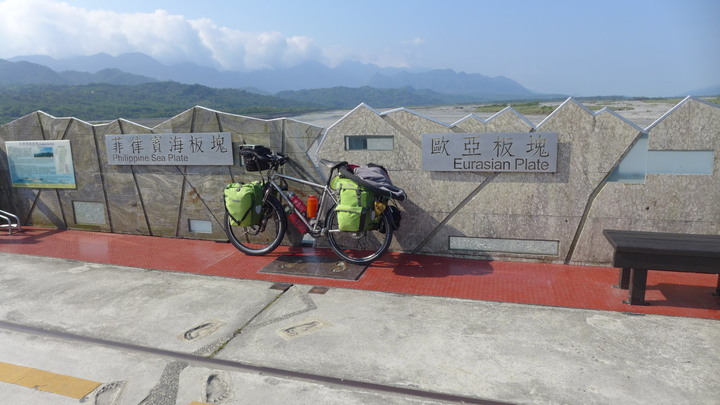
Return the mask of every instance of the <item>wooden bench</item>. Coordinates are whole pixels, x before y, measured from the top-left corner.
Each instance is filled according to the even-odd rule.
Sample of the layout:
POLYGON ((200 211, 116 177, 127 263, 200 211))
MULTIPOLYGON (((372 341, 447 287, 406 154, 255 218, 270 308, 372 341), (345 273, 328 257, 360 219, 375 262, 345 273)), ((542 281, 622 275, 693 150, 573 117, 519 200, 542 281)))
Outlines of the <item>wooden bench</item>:
MULTIPOLYGON (((618 288, 628 289, 628 300, 623 302, 633 305, 648 305, 644 300, 648 269, 653 270, 700 273, 720 274, 720 235, 703 235, 668 233, 613 230, 604 230, 603 234, 610 243, 614 249, 613 266, 621 268, 618 288)), ((720 277, 714 294, 720 296, 720 277)))

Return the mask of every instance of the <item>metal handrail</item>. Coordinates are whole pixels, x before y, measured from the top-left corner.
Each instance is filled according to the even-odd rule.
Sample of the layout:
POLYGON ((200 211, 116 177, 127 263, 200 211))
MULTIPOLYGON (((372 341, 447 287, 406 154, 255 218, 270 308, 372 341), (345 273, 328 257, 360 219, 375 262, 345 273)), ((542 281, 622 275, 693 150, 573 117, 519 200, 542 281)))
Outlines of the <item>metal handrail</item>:
POLYGON ((7 224, 0 225, 0 227, 7 227, 10 235, 12 235, 13 229, 18 229, 16 230, 21 231, 21 227, 19 219, 16 215, 2 210, 0 210, 0 219, 6 220, 7 224), (15 223, 11 222, 11 218, 15 218, 15 223))

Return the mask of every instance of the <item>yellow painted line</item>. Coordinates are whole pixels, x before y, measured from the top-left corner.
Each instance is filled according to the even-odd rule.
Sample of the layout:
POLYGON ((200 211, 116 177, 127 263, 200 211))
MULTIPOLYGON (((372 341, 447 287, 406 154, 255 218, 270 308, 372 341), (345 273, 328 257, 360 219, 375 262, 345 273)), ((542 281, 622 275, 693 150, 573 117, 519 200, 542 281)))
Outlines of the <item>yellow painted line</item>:
POLYGON ((53 393, 78 399, 81 399, 98 387, 101 383, 27 367, 20 366, 8 363, 0 362, 0 381, 23 386, 42 391, 53 393))

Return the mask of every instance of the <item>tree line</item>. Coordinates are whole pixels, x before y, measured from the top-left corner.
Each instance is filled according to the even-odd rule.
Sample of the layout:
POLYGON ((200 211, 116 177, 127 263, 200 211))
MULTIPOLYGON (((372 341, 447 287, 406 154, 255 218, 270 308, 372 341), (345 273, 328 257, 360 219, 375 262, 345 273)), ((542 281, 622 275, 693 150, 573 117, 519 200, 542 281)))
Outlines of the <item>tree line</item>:
POLYGON ((357 88, 341 87, 279 92, 275 96, 258 94, 238 89, 219 89, 196 84, 192 85, 169 81, 127 85, 101 83, 81 85, 32 84, 0 86, 0 125, 39 110, 57 117, 72 116, 89 122, 119 119, 169 118, 195 106, 200 106, 225 112, 253 116, 257 118, 269 118, 297 115, 315 111, 338 109, 351 109, 362 103, 378 108, 406 107, 479 103, 505 99, 501 96, 488 94, 480 95, 455 95, 440 93, 430 90, 419 90, 409 87, 382 89, 365 86, 357 88))
POLYGON ((296 114, 321 110, 326 107, 310 103, 251 93, 243 90, 233 89, 216 89, 198 85, 188 85, 175 82, 158 82, 136 85, 91 84, 87 85, 20 85, 0 87, 0 125, 39 110, 57 117, 71 116, 90 122, 124 118, 129 120, 143 118, 170 118, 196 105, 231 113, 272 117, 281 114, 296 114))

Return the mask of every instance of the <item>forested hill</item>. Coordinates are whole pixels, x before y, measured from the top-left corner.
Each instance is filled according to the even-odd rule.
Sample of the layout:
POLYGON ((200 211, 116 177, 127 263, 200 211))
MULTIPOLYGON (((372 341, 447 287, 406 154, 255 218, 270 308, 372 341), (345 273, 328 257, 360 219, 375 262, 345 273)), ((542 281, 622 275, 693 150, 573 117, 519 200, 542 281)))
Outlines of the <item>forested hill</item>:
POLYGON ((280 115, 294 114, 321 110, 327 107, 307 102, 288 100, 270 96, 260 95, 237 89, 216 89, 198 85, 187 85, 174 82, 155 82, 136 85, 93 84, 73 86, 61 85, 21 85, 0 87, 0 125, 36 111, 40 110, 57 117, 71 116, 87 121, 111 120, 118 118, 134 119, 143 118, 169 118, 197 105, 230 113, 253 115, 257 117, 274 117, 280 115))
POLYGON ((86 85, 32 85, 0 86, 0 125, 39 110, 58 117, 71 116, 87 121, 99 121, 116 119, 169 118, 197 105, 229 113, 242 114, 260 118, 268 118, 296 115, 313 111, 354 108, 362 102, 376 108, 388 108, 485 102, 493 100, 493 96, 450 95, 427 90, 417 90, 411 87, 395 89, 379 89, 367 86, 358 88, 341 87, 281 92, 275 96, 261 95, 238 89, 217 89, 199 85, 188 85, 175 82, 154 82, 135 85, 92 84, 86 85))
POLYGON ((276 96, 285 99, 322 105, 332 109, 350 109, 362 103, 378 108, 391 107, 405 107, 425 105, 435 105, 469 103, 479 101, 478 97, 442 94, 429 90, 417 90, 411 87, 406 87, 394 89, 382 89, 366 86, 358 88, 341 87, 279 92, 276 96))
POLYGON ((367 86, 357 88, 341 87, 278 92, 276 96, 285 99, 305 102, 322 105, 332 109, 346 109, 353 108, 361 103, 365 103, 373 107, 381 108, 390 107, 402 107, 483 103, 499 101, 519 101, 533 99, 529 96, 510 96, 503 94, 486 93, 473 95, 467 94, 447 94, 425 89, 418 89, 408 86, 400 88, 378 88, 367 86))

